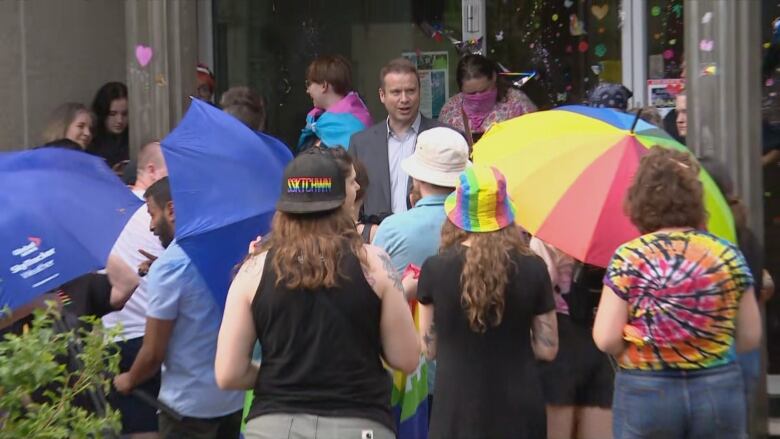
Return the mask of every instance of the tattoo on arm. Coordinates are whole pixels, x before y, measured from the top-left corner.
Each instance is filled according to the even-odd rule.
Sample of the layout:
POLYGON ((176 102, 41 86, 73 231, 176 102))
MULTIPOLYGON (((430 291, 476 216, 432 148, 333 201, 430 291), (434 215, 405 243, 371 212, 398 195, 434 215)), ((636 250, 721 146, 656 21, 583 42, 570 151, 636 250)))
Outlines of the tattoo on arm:
POLYGON ((533 342, 539 345, 550 348, 556 347, 558 345, 557 336, 552 324, 549 320, 548 316, 538 316, 534 321, 532 334, 533 342))
POLYGON ((364 276, 367 282, 372 288, 375 287, 376 283, 376 281, 372 274, 369 271, 365 270, 364 271, 364 276))
POLYGON ((390 258, 385 252, 379 253, 379 257, 383 264, 383 267, 388 277, 392 282, 395 288, 404 293, 404 289, 401 277, 394 267, 390 258))
POLYGON ((430 327, 423 336, 423 341, 425 345, 425 349, 426 357, 430 359, 434 358, 436 353, 436 331, 435 324, 431 323, 430 327))

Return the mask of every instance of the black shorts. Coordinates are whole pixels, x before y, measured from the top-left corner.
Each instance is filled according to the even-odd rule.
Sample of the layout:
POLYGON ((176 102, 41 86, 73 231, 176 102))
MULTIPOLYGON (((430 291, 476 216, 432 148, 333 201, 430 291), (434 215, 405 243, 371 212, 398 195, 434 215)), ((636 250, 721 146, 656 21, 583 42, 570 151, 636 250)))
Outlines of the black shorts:
POLYGON ((615 372, 608 356, 599 350, 593 341, 591 328, 574 324, 568 316, 558 313, 559 351, 553 362, 540 362, 539 367, 546 405, 554 405, 611 408, 612 402, 615 372))
MULTIPOLYGON (((120 411, 122 420, 122 434, 158 432, 158 424, 157 409, 149 405, 132 395, 123 395, 112 389, 108 399, 112 407, 120 411)), ((125 372, 130 369, 143 343, 143 336, 118 343, 120 351, 120 372, 125 372)), ((156 375, 136 388, 157 399, 159 393, 161 376, 159 370, 156 375)))

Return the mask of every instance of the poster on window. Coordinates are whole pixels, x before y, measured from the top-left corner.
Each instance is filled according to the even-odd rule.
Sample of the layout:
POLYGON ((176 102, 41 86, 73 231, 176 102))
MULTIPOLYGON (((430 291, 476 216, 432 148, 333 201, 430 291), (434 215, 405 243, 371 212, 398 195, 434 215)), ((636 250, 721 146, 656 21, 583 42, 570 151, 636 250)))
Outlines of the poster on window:
POLYGON ((648 89, 648 104, 657 108, 662 117, 665 117, 671 110, 675 108, 677 95, 681 93, 684 88, 684 79, 679 78, 675 79, 652 79, 647 81, 648 89))
POLYGON ((432 52, 403 52, 402 56, 408 59, 417 67, 420 77, 420 112, 427 117, 432 118, 438 118, 442 108, 449 97, 449 74, 448 53, 445 51, 434 51, 432 52))

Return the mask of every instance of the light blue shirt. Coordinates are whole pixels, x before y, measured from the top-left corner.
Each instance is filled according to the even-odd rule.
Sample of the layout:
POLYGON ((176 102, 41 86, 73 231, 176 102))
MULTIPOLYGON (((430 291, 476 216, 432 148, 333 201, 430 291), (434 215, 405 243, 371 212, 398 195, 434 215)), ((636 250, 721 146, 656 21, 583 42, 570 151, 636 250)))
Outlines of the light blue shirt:
MULTIPOLYGON (((446 218, 444 207, 446 195, 430 195, 419 200, 413 208, 405 212, 392 215, 385 219, 378 228, 373 244, 384 249, 389 255, 396 270, 401 274, 409 263, 414 264, 421 268, 426 259, 437 254, 440 246, 441 230, 446 218)), ((435 381, 436 361, 428 361, 428 378, 429 392, 433 392, 435 381)))
POLYGON ((430 195, 419 200, 415 207, 405 212, 394 214, 386 218, 381 224, 377 230, 373 244, 383 248, 389 255, 395 267, 401 274, 408 264, 412 263, 420 267, 427 258, 438 253, 440 243, 441 229, 446 218, 444 207, 445 195, 430 195))
POLYGON ((412 155, 414 151, 421 122, 421 115, 418 113, 417 117, 413 123, 406 132, 401 134, 395 133, 390 129, 389 118, 387 119, 388 154, 391 194, 391 207, 393 213, 405 212, 407 209, 407 201, 409 190, 409 176, 401 167, 401 162, 406 158, 412 155))
POLYGON ((221 319, 221 312, 203 279, 183 249, 174 241, 154 263, 149 271, 147 283, 148 304, 147 317, 165 320, 176 320, 164 359, 159 399, 184 416, 199 418, 211 418, 230 414, 242 409, 244 400, 244 391, 223 391, 218 388, 215 379, 214 368, 217 340, 221 319))

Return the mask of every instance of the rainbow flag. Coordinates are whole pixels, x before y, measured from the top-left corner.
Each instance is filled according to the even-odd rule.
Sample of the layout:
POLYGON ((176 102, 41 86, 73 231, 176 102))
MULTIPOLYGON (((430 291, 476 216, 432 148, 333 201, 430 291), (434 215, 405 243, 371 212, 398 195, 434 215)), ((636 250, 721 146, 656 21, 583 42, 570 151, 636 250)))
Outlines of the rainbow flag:
MULTIPOLYGON (((391 400, 391 404, 398 429, 398 439, 426 439, 428 435, 428 364, 422 355, 418 367, 412 374, 407 375, 399 371, 393 371, 393 386, 391 400)), ((417 301, 410 301, 410 307, 414 316, 415 325, 419 333, 419 307, 417 301)))
POLYGON ((319 108, 312 109, 308 114, 306 120, 306 125, 302 131, 298 144, 298 150, 313 136, 319 138, 323 146, 332 147, 341 146, 348 148, 350 139, 353 134, 363 130, 373 123, 368 109, 357 93, 353 91, 332 106, 326 111, 319 108))

